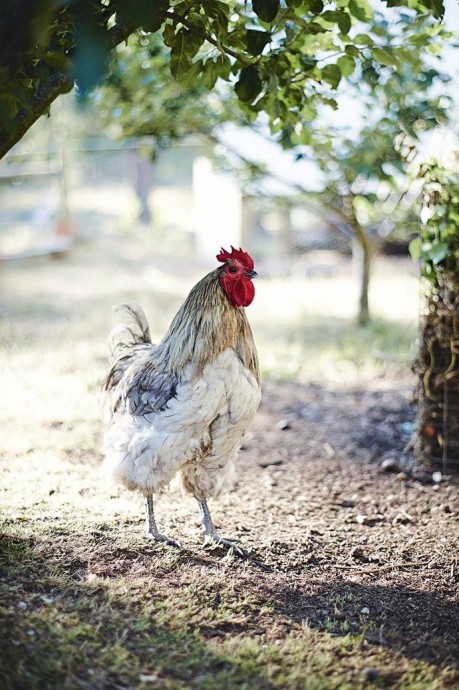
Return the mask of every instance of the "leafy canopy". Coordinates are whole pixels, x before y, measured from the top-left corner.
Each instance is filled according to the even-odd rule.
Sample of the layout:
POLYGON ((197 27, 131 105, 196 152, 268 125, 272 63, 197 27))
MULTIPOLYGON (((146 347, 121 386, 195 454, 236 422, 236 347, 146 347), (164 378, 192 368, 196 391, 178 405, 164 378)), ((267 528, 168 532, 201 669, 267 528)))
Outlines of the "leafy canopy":
POLYGON ((297 131, 283 132, 297 147, 300 156, 314 158, 325 176, 328 191, 340 197, 351 197, 367 211, 360 214, 374 221, 378 207, 404 182, 406 173, 417 154, 420 142, 426 132, 447 123, 452 99, 445 95, 443 86, 451 79, 438 68, 435 57, 440 54, 442 46, 451 36, 444 29, 425 18, 415 20, 405 13, 395 25, 389 25, 383 16, 376 15, 366 34, 360 49, 360 60, 348 78, 348 100, 355 103, 356 117, 353 127, 341 124, 339 111, 331 118, 315 118, 308 129, 298 135, 297 131), (418 45, 420 35, 428 36, 427 51, 410 50, 409 46, 418 45))
MULTIPOLYGON (((408 59, 400 52, 395 56, 385 44, 367 44, 365 25, 371 20, 372 10, 368 0, 337 0, 325 3, 319 0, 234 0, 227 2, 211 0, 2 0, 0 11, 0 157, 17 142, 39 116, 46 112, 56 96, 72 89, 75 80, 81 94, 87 94, 107 71, 111 51, 133 33, 160 34, 168 49, 170 72, 180 82, 195 83, 210 91, 219 79, 230 81, 247 116, 254 118, 260 110, 266 112, 273 127, 294 127, 311 117, 316 103, 330 101, 330 94, 360 60, 362 49, 368 47, 383 62, 408 59), (355 24, 360 24, 360 34, 355 31, 355 24)), ((444 9, 441 0, 387 0, 387 6, 403 6, 441 18, 444 9)), ((417 50, 429 40, 422 34, 412 48, 417 50)))

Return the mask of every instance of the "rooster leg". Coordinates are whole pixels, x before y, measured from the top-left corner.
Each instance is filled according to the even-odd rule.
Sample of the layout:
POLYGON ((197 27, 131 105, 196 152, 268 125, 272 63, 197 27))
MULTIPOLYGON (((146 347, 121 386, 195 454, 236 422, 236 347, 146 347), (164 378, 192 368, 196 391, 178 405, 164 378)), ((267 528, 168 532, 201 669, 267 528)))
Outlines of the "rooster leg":
POLYGON ((198 501, 201 513, 203 527, 204 527, 205 538, 204 543, 205 545, 212 544, 224 547, 228 549, 232 549, 235 554, 243 558, 246 557, 245 552, 238 546, 230 540, 220 537, 215 528, 210 513, 206 500, 198 501))
POLYGON ((146 514, 147 512, 146 523, 146 537, 156 541, 166 543, 173 546, 181 547, 181 544, 177 541, 169 538, 161 534, 158 530, 155 518, 153 504, 153 495, 149 495, 145 497, 146 514))

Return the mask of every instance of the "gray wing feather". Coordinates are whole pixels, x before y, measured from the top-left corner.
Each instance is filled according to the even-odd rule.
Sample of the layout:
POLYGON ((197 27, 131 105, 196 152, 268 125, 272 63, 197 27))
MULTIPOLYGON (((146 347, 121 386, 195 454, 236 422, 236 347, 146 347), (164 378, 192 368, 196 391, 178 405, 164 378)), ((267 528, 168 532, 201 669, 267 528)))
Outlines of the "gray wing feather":
POLYGON ((127 413, 142 416, 164 410, 171 399, 175 397, 179 379, 160 366, 155 355, 156 346, 150 345, 138 345, 131 348, 129 352, 116 358, 109 372, 103 383, 102 389, 107 395, 111 412, 127 413))
POLYGON ((137 303, 121 304, 115 311, 116 323, 109 335, 109 356, 111 367, 102 384, 104 410, 111 416, 114 412, 145 416, 165 409, 168 403, 176 394, 178 379, 167 371, 156 355, 157 347, 152 344, 147 320, 142 308, 137 303))

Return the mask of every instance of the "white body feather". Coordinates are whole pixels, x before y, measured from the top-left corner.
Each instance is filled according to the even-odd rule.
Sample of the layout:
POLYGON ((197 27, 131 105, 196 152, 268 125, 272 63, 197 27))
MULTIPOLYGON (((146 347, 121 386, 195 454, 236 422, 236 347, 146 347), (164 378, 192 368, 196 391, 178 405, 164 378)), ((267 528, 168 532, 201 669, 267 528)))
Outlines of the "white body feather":
POLYGON ((200 500, 218 495, 232 476, 233 467, 241 439, 255 414, 260 402, 260 385, 252 373, 242 364, 241 360, 233 349, 226 349, 205 367, 201 375, 193 380, 191 366, 183 372, 175 396, 168 403, 166 409, 141 416, 115 413, 104 441, 105 466, 112 476, 131 489, 137 489, 146 494, 154 492, 166 486, 180 469, 184 489, 200 500))

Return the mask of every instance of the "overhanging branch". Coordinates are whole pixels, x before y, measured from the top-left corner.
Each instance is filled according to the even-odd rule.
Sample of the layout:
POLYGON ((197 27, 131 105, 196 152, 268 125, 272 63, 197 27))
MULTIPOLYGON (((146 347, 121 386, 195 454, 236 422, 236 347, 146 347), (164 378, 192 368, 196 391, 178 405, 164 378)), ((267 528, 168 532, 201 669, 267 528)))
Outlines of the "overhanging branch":
POLYGON ((52 102, 60 95, 70 91, 73 87, 73 82, 68 76, 60 72, 52 75, 36 93, 32 98, 29 108, 20 110, 15 119, 15 126, 13 130, 0 140, 0 159, 21 139, 28 130, 39 118, 43 114, 48 110, 52 102))
MULTIPOLYGON (((16 116, 14 128, 3 137, 0 138, 0 159, 4 157, 6 154, 15 144, 19 142, 32 125, 46 112, 57 97, 72 90, 74 83, 72 79, 66 74, 62 72, 57 72, 49 77, 31 98, 30 107, 21 109, 16 116)), ((114 25, 108 32, 113 47, 126 40, 131 32, 119 25, 114 25)))

